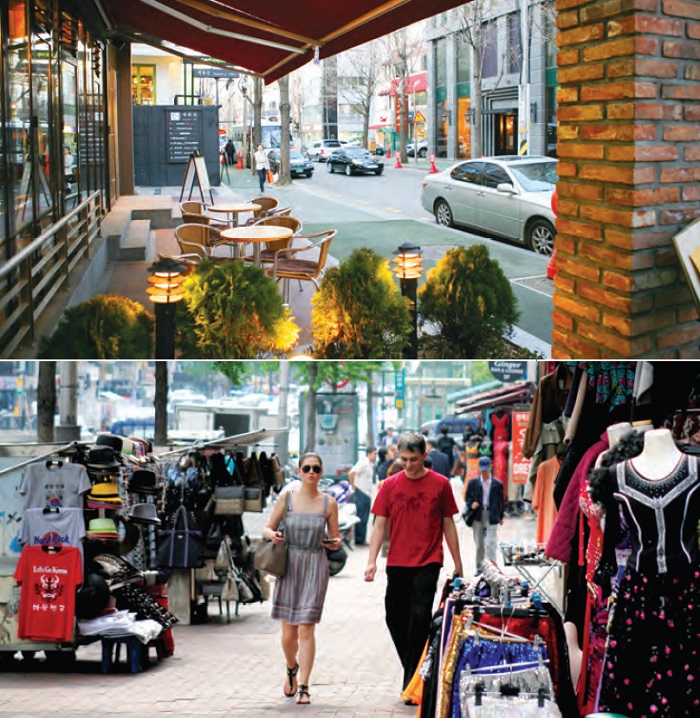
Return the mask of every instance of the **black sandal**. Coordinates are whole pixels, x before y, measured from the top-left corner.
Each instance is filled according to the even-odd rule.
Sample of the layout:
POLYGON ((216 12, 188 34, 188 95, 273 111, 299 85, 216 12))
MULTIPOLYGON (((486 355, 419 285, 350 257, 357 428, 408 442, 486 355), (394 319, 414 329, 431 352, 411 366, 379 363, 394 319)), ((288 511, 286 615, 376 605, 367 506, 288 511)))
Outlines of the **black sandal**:
POLYGON ((306 705, 311 703, 310 698, 310 694, 307 685, 299 684, 299 689, 297 695, 296 702, 297 704, 306 705), (302 700, 305 696, 307 700, 302 700))
POLYGON ((300 666, 296 662, 294 667, 290 669, 289 667, 286 668, 287 672, 287 676, 289 683, 289 688, 292 692, 291 693, 287 692, 287 687, 285 686, 284 692, 285 696, 290 697, 294 697, 297 693, 294 689, 294 679, 298 672, 300 666))

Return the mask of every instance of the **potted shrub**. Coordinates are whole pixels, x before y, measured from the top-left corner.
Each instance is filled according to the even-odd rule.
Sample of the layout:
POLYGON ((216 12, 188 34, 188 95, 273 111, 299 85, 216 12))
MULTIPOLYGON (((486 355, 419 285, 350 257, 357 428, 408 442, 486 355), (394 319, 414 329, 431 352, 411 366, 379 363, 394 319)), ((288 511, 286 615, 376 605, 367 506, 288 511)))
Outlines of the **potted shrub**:
POLYGON ((41 337, 37 356, 42 359, 147 359, 153 356, 153 341, 154 317, 139 303, 120 295, 97 295, 82 303, 66 309, 53 333, 48 337, 41 337))
POLYGON ((261 268, 238 261, 218 263, 207 261, 199 264, 184 283, 185 299, 179 304, 176 325, 176 344, 182 357, 194 359, 251 359, 266 356, 283 356, 290 352, 298 339, 300 331, 291 316, 289 308, 284 306, 276 284, 261 268))
POLYGON ((426 282, 418 291, 418 309, 422 322, 433 325, 423 336, 421 340, 424 356, 436 358, 478 358, 502 356, 503 338, 512 332, 512 326, 519 317, 516 300, 509 282, 498 263, 490 257, 486 245, 478 244, 471 247, 457 247, 450 249, 428 273, 426 282))
POLYGON ((320 285, 320 289, 312 299, 312 331, 316 357, 331 359, 370 359, 400 357, 403 349, 409 342, 412 325, 408 300, 401 296, 389 268, 389 262, 371 249, 358 249, 327 272, 320 285))

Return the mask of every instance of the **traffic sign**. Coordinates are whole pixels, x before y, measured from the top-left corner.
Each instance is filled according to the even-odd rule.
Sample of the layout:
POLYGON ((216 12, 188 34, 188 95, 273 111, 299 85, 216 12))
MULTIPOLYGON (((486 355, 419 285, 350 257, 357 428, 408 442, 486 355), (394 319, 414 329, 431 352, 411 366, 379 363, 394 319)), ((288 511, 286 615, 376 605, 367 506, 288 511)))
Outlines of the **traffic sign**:
POLYGON ((419 109, 415 113, 413 121, 415 122, 413 123, 425 123, 426 121, 425 117, 419 109))

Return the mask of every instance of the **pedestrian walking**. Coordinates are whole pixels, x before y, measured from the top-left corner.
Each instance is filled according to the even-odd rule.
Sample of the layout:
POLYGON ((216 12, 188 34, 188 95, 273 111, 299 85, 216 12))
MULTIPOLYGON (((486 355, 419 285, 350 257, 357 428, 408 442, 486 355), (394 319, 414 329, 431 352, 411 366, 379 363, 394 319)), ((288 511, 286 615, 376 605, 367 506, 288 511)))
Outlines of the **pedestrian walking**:
POLYGON ((255 165, 258 175, 260 188, 260 192, 263 194, 267 171, 271 170, 269 160, 265 152, 262 144, 258 144, 254 157, 255 165))
POLYGON ((436 448, 442 452, 447 458, 451 467, 454 463, 455 459, 455 455, 454 451, 456 447, 456 442, 449 434, 449 428, 446 424, 440 427, 440 435, 436 441, 436 448))
POLYGON ((357 515, 360 520, 355 526, 355 545, 365 545, 372 498, 374 467, 377 456, 377 448, 368 446, 365 453, 351 469, 348 475, 349 480, 355 491, 355 499, 357 515))
POLYGON ((227 159, 229 165, 235 165, 236 161, 235 157, 236 153, 235 146, 231 138, 230 137, 224 148, 226 153, 227 159))
POLYGON ((288 562, 285 575, 275 581, 271 615, 282 622, 281 646, 286 660, 287 674, 283 693, 290 698, 296 696, 296 703, 310 704, 309 682, 315 656, 315 625, 320 622, 330 575, 324 547, 336 550, 341 544, 338 522, 338 506, 334 499, 317 488, 322 472, 322 460, 318 454, 306 453, 301 456, 299 474, 302 483, 296 491, 288 491, 275 504, 271 515, 263 531, 263 537, 277 544, 285 542, 288 547, 288 562), (278 528, 284 520, 284 535, 278 528))
POLYGON ((427 458, 431 463, 431 468, 439 474, 448 478, 450 477, 450 473, 451 463, 445 454, 437 449, 435 439, 430 438, 426 439, 427 458))
POLYGON ((476 546, 476 563, 477 575, 483 571, 483 562, 485 556, 495 562, 497 561, 498 529, 503 522, 505 503, 503 483, 491 475, 492 460, 488 457, 483 455, 479 460, 480 477, 469 480, 466 488, 465 499, 464 517, 465 521, 472 529, 476 546))
POLYGON ((432 615, 432 607, 444 555, 443 538, 446 542, 455 566, 455 575, 462 575, 462 564, 457 532, 453 517, 458 511, 448 479, 425 467, 426 444, 424 435, 408 432, 400 437, 398 447, 402 470, 384 481, 376 497, 372 510, 375 520, 370 540, 368 563, 365 572, 365 581, 373 582, 377 571, 377 557, 382 546, 388 520, 390 539, 386 565, 387 585, 385 597, 386 623, 404 670, 403 689, 408 685, 416 669, 429 634, 432 615))
POLYGON ((378 483, 384 480, 387 476, 389 467, 392 465, 396 458, 396 448, 394 444, 386 447, 382 447, 378 449, 377 483, 378 483))
POLYGON ((388 426, 384 434, 380 440, 380 444, 385 447, 387 446, 396 445, 398 441, 398 437, 394 433, 394 426, 388 426))

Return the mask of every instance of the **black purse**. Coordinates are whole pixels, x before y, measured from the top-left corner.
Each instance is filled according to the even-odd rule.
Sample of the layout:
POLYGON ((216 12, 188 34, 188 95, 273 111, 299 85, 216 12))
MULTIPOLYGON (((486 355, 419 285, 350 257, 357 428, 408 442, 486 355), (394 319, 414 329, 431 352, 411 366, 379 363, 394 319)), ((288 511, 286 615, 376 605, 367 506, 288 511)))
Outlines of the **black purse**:
POLYGON ((204 564, 203 555, 204 547, 200 532, 189 528, 186 508, 181 505, 175 513, 172 528, 159 532, 159 542, 156 554, 156 565, 161 568, 201 568, 204 564))

